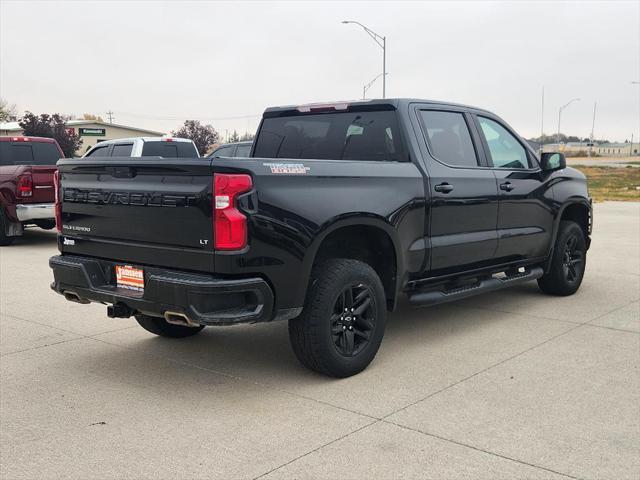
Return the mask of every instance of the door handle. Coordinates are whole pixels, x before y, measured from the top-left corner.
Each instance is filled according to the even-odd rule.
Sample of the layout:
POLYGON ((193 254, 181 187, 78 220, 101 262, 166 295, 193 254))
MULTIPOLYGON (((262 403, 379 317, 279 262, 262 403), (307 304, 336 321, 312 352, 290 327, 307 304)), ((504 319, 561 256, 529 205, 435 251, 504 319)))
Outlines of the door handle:
POLYGON ((511 191, 516 187, 510 182, 506 182, 501 184, 500 185, 500 189, 506 191, 511 191))
POLYGON ((439 184, 434 187, 434 190, 438 192, 444 193, 446 194, 451 192, 454 188, 453 186, 445 182, 440 184, 439 184))

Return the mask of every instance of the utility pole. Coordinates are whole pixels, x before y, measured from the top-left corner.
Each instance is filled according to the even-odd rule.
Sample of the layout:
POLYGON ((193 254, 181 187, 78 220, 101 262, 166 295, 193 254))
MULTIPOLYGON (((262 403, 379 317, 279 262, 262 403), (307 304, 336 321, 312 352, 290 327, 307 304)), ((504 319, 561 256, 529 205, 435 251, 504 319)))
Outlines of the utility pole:
POLYGON ((109 123, 112 124, 113 124, 113 116, 114 112, 113 112, 110 110, 106 112, 106 116, 107 115, 109 119, 109 123))
POLYGON ((597 102, 594 102, 592 125, 592 127, 590 137, 588 154, 589 158, 591 157, 593 145, 594 135, 595 118, 596 114, 596 110, 597 102))

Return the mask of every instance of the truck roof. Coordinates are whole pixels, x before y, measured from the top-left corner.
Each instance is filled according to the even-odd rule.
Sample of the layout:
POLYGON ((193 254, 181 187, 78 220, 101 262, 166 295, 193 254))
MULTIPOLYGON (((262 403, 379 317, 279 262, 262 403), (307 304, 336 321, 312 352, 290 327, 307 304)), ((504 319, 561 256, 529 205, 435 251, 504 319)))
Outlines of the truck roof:
POLYGON ((490 113, 487 110, 472 106, 451 102, 412 98, 390 98, 386 99, 354 100, 335 101, 294 105, 268 107, 264 112, 264 117, 277 116, 285 112, 294 111, 301 113, 319 112, 337 110, 335 111, 346 110, 351 107, 366 108, 380 108, 397 109, 402 106, 414 103, 421 103, 470 109, 490 113))
POLYGON ((0 136, 0 142, 24 142, 47 143, 57 143, 55 139, 46 137, 26 136, 0 136))
POLYGON ((127 142, 140 141, 146 142, 153 141, 181 142, 192 142, 192 140, 183 138, 173 137, 130 137, 126 138, 122 138, 107 140, 100 142, 95 145, 106 145, 110 144, 127 142))

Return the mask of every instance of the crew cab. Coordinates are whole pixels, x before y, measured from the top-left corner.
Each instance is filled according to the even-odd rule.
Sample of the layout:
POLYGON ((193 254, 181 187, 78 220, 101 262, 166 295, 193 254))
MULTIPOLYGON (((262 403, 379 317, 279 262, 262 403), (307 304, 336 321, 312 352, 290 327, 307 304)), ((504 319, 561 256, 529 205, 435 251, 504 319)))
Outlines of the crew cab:
POLYGON ((187 337, 207 326, 288 320, 290 342, 297 357, 305 366, 329 376, 346 377, 362 371, 373 359, 381 344, 387 315, 404 295, 413 305, 432 305, 535 280, 545 294, 570 295, 578 290, 584 274, 593 215, 585 175, 567 166, 562 153, 544 153, 540 158, 504 120, 482 108, 407 98, 269 108, 265 111, 249 158, 184 159, 92 158, 59 161, 58 209, 59 255, 50 258, 54 290, 74 303, 103 302, 110 317, 134 317, 145 330, 166 337, 187 337))
POLYGON ((53 180, 57 160, 65 157, 56 140, 50 138, 23 136, 2 136, 0 140, 0 245, 9 245, 18 237, 22 235, 25 227, 33 224, 44 229, 51 229, 55 227, 54 214, 54 184, 53 180))
POLYGON ((165 137, 134 137, 112 140, 106 140, 98 143, 86 152, 83 157, 143 157, 156 156, 168 158, 190 158, 199 157, 198 151, 192 140, 183 138, 165 137))

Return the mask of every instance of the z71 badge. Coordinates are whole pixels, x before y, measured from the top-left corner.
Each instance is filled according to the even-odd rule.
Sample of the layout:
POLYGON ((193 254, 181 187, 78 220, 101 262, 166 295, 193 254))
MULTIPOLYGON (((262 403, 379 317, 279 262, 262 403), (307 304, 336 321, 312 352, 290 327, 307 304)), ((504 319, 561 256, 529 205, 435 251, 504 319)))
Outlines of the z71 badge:
POLYGON ((306 167, 301 163, 264 163, 262 165, 270 168, 272 174, 286 174, 303 175, 307 173, 310 169, 310 167, 306 167))

